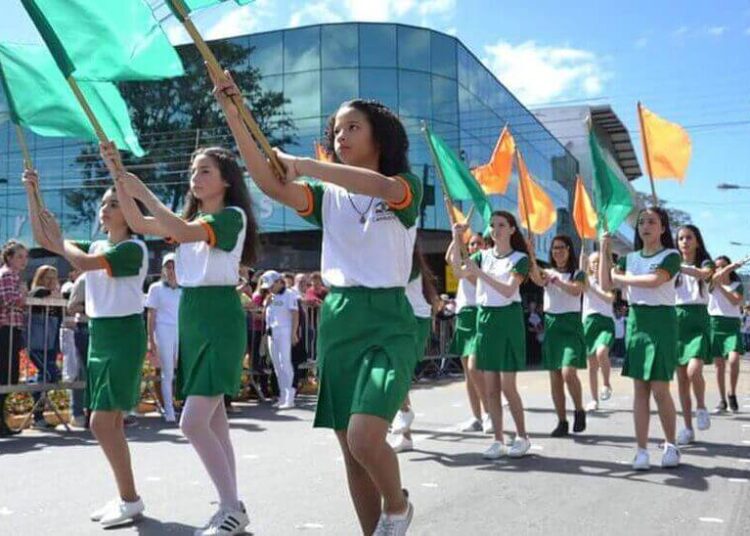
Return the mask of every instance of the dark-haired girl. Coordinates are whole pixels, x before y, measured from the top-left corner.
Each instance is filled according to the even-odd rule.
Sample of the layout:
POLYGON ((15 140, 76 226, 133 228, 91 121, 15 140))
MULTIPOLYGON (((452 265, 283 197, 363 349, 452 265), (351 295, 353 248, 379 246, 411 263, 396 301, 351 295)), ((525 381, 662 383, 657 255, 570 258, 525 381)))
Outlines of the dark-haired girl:
POLYGON ((216 84, 215 92, 252 178, 266 195, 298 211, 301 216, 323 229, 321 267, 324 283, 332 289, 323 301, 317 344, 320 388, 314 426, 334 429, 339 441, 346 466, 350 491, 364 535, 405 535, 414 510, 402 488, 397 456, 386 440, 388 428, 408 392, 416 360, 415 338, 416 322, 405 292, 410 277, 422 189, 421 180, 410 172, 407 156, 409 144, 403 124, 387 107, 372 101, 355 100, 343 103, 326 124, 326 149, 334 162, 322 162, 276 152, 286 174, 282 179, 275 175, 239 117, 228 96, 240 94, 227 72, 216 84), (318 180, 314 182, 297 181, 304 176, 318 180))
POLYGON ((581 318, 581 297, 584 287, 584 274, 578 270, 578 260, 572 240, 567 235, 559 235, 554 237, 551 243, 549 255, 551 268, 540 270, 531 270, 531 278, 534 283, 544 287, 544 309, 545 315, 544 340, 542 345, 543 367, 550 372, 551 393, 558 420, 557 426, 551 433, 552 438, 567 436, 569 432, 565 403, 565 386, 573 401, 575 409, 573 431, 577 433, 586 430, 586 414, 583 407, 581 386, 576 369, 586 369, 586 351, 581 318))
POLYGON ((647 447, 650 413, 650 396, 655 398, 666 441, 661 462, 662 467, 676 467, 680 461, 680 453, 675 444, 676 417, 674 404, 669 388, 677 363, 677 322, 675 309, 676 293, 674 280, 680 270, 681 260, 679 252, 675 250, 667 213, 662 208, 650 207, 639 212, 633 253, 621 258, 615 268, 611 267, 611 240, 608 234, 603 235, 601 242, 600 277, 604 291, 610 291, 616 286, 624 289, 626 299, 630 304, 626 338, 626 357, 622 374, 634 380, 634 419, 637 450, 633 463, 634 470, 649 470, 650 464, 647 447))
MULTIPOLYGON (((182 290, 178 315, 180 358, 178 364, 177 385, 180 397, 186 400, 179 425, 199 456, 220 497, 219 509, 196 535, 206 536, 240 534, 249 523, 248 515, 238 497, 235 460, 223 395, 235 395, 239 389, 247 335, 244 311, 235 287, 239 278, 239 264, 250 265, 257 255, 257 227, 243 173, 232 153, 222 148, 198 149, 191 158, 190 185, 182 217, 172 213, 135 175, 119 172, 116 179, 122 198, 123 211, 131 227, 137 232, 169 238, 179 244, 175 259, 176 278, 182 290), (153 216, 146 218, 135 203, 137 198, 153 216)), ((118 156, 114 147, 104 145, 101 154, 114 175, 122 167, 116 163, 118 156)))
POLYGON ((123 417, 136 406, 140 397, 141 371, 146 352, 146 331, 143 319, 143 286, 148 269, 148 255, 145 243, 134 237, 121 208, 119 191, 110 187, 103 195, 99 209, 99 222, 108 239, 91 242, 73 242, 64 240, 60 227, 52 215, 38 204, 38 177, 35 171, 25 170, 23 179, 26 189, 34 238, 42 247, 63 257, 75 268, 84 272, 86 291, 85 307, 89 322, 90 340, 87 364, 86 406, 91 410, 90 427, 109 463, 115 478, 119 496, 91 514, 91 519, 107 528, 130 521, 142 514, 144 505, 136 490, 129 449, 124 432, 123 417))
POLYGON ((484 389, 487 407, 493 423, 495 440, 483 454, 485 459, 497 459, 504 456, 521 457, 527 454, 531 446, 525 426, 524 407, 516 386, 516 374, 526 367, 526 353, 524 319, 521 305, 520 286, 529 273, 531 263, 528 245, 524 239, 513 215, 504 211, 497 211, 492 214, 490 225, 494 247, 475 253, 466 263, 467 271, 477 279, 477 300, 478 304, 476 353, 478 370, 483 371, 484 389), (501 399, 504 393, 516 426, 516 436, 510 448, 505 447, 503 435, 503 411, 501 399))
POLYGON ((735 413, 739 409, 736 392, 739 375, 740 363, 740 357, 745 350, 740 330, 741 326, 741 308, 743 300, 744 288, 736 271, 741 265, 737 263, 732 263, 727 256, 720 256, 715 259, 716 271, 712 276, 708 308, 710 319, 711 343, 711 354, 715 359, 718 386, 721 399, 716 409, 720 412, 730 409, 735 413), (729 360, 730 385, 728 394, 726 388, 726 360, 729 360))
POLYGON ((684 225, 677 230, 676 241, 683 262, 676 283, 676 307, 678 331, 678 357, 677 378, 684 423, 684 428, 677 434, 677 445, 685 445, 693 442, 695 437, 692 420, 692 407, 691 386, 696 398, 695 416, 698 430, 707 430, 710 426, 710 417, 705 405, 705 382, 703 376, 703 364, 711 364, 709 318, 707 306, 709 298, 708 281, 712 275, 714 266, 705 246, 700 230, 692 225, 684 225))

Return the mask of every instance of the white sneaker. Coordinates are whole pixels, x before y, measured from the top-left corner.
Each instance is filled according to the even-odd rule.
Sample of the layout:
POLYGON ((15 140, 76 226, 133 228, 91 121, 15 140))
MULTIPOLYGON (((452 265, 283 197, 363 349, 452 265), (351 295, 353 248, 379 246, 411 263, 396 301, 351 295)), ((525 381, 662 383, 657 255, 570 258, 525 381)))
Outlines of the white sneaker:
POLYGON ((600 391, 600 399, 603 401, 609 400, 611 397, 613 392, 611 387, 607 386, 603 386, 600 391))
POLYGON ((394 452, 398 453, 413 450, 413 440, 406 438, 404 434, 399 434, 395 437, 397 438, 392 447, 394 452))
POLYGON ((598 410, 598 401, 594 400, 591 400, 585 407, 585 411, 588 412, 593 412, 598 410))
POLYGON ((120 500, 113 504, 109 508, 100 519, 100 524, 105 527, 110 527, 133 521, 137 518, 144 512, 145 508, 143 501, 139 498, 136 502, 128 502, 120 500))
POLYGON ((175 423, 176 421, 176 416, 173 408, 169 408, 165 410, 164 417, 165 422, 170 423, 175 423))
POLYGON ((710 414, 706 408, 698 408, 695 413, 697 424, 698 430, 704 431, 710 429, 711 425, 710 414))
POLYGON ((669 443, 665 443, 661 463, 662 468, 673 468, 679 466, 681 457, 679 449, 675 446, 669 443))
POLYGON ((633 469, 637 471, 645 471, 650 469, 650 462, 648 450, 644 449, 638 448, 632 464, 633 469))
POLYGON ((494 434, 495 428, 494 430, 494 425, 491 418, 489 414, 486 414, 483 419, 482 426, 482 430, 484 434, 494 434))
POLYGON ((517 436, 514 440, 508 452, 509 457, 514 458, 519 458, 525 456, 529 451, 531 447, 530 439, 526 438, 522 438, 517 436))
POLYGON ((194 536, 233 536, 243 534, 250 521, 246 512, 241 510, 221 509, 211 518, 207 527, 198 529, 194 532, 194 536))
POLYGON ((488 449, 482 455, 484 459, 490 459, 492 460, 499 459, 508 455, 508 451, 504 444, 500 441, 494 441, 488 449))
POLYGON ((384 513, 381 514, 379 521, 373 534, 373 536, 405 536, 413 518, 414 509, 412 503, 408 502, 407 510, 404 514, 396 515, 391 515, 384 513))
POLYGON ((90 514, 90 520, 96 522, 100 521, 105 514, 118 503, 120 502, 120 498, 116 498, 111 500, 101 507, 90 514))
POLYGON ((68 424, 72 427, 77 428, 85 428, 86 423, 86 419, 85 416, 73 416, 68 424))
POLYGON ((392 427, 392 434, 401 434, 405 431, 409 430, 413 422, 415 417, 415 413, 410 409, 405 412, 399 410, 396 415, 393 422, 392 427))
MULTIPOLYGON (((686 428, 682 428, 678 434, 676 443, 679 445, 688 445, 694 441, 695 437, 693 430, 686 428)), ((665 447, 667 445, 665 442, 665 447)))
POLYGON ((459 424, 458 431, 463 432, 477 432, 483 430, 482 422, 475 418, 473 418, 463 423, 459 424))

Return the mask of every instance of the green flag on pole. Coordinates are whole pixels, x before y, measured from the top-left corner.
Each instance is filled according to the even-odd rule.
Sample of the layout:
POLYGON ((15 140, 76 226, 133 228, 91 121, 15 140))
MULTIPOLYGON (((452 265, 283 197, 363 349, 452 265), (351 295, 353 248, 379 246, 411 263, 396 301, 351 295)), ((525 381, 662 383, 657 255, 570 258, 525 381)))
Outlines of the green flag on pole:
POLYGON ((234 1, 238 6, 247 5, 255 0, 183 0, 183 1, 190 12, 205 8, 214 6, 229 1, 234 1))
POLYGON ((596 138, 594 131, 589 131, 589 142, 592 158, 594 173, 593 177, 594 193, 594 204, 599 217, 597 225, 601 234, 605 229, 604 224, 606 220, 606 230, 612 233, 616 232, 622 223, 629 215, 634 207, 633 199, 629 191, 607 161, 606 157, 596 138))
POLYGON ((473 202, 476 212, 481 215, 486 225, 490 224, 492 209, 480 185, 463 162, 445 142, 426 127, 425 128, 428 144, 430 145, 435 165, 439 168, 438 173, 442 178, 444 187, 449 197, 453 200, 468 200, 473 202))
POLYGON ((25 8, 53 56, 65 78, 74 75, 76 80, 106 81, 157 80, 183 75, 184 71, 179 57, 147 4, 142 0, 21 0, 25 8))
MULTIPOLYGON (((42 45, 20 45, 0 44, 0 75, 8 104, 8 110, 13 122, 28 129, 41 136, 78 138, 90 141, 98 141, 96 133, 48 50, 42 45)), ((137 157, 145 154, 132 127, 126 104, 115 85, 110 82, 80 82, 79 86, 109 139, 115 142, 119 148, 129 150, 137 157)))

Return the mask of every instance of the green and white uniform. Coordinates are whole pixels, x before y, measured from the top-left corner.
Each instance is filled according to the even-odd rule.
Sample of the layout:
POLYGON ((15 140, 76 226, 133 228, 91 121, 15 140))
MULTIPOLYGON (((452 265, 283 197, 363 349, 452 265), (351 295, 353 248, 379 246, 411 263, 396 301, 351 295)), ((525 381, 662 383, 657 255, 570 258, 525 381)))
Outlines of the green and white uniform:
MULTIPOLYGON (((519 289, 508 299, 480 278, 477 282, 477 301, 479 308, 477 316, 476 363, 478 370, 501 372, 516 372, 526 369, 526 348, 524 320, 519 289)), ((492 248, 476 253, 471 257, 485 273, 505 284, 510 284, 516 274, 526 277, 529 270, 529 258, 524 252, 512 251, 504 256, 497 256, 492 248)))
POLYGON ((239 278, 239 268, 243 250, 247 224, 245 212, 238 207, 230 206, 215 214, 199 213, 196 220, 204 226, 209 237, 207 241, 180 244, 176 252, 175 267, 178 284, 182 287, 178 321, 180 358, 178 363, 177 386, 179 395, 183 398, 194 395, 210 397, 236 394, 240 387, 243 357, 246 351, 247 339, 246 317, 236 288, 239 278))
POLYGON ((416 236, 416 224, 422 197, 422 181, 412 173, 406 173, 398 177, 406 185, 407 195, 401 203, 393 204, 363 195, 351 194, 341 187, 328 183, 311 182, 307 184, 308 206, 300 215, 323 229, 321 268, 323 279, 331 289, 322 306, 317 338, 319 393, 314 426, 345 430, 352 414, 374 415, 391 422, 408 392, 416 362, 416 319, 405 292, 412 269, 412 260, 416 236))
POLYGON ((614 314, 612 303, 603 299, 594 291, 593 286, 600 292, 604 292, 595 277, 588 276, 587 284, 583 296, 582 304, 583 326, 587 355, 591 356, 596 354, 597 349, 605 347, 611 350, 614 346, 615 336, 614 314))
POLYGON ((625 292, 625 298, 629 303, 629 312, 626 337, 626 358, 622 372, 623 376, 646 381, 671 381, 677 364, 677 322, 675 309, 676 293, 674 280, 680 268, 681 262, 680 254, 675 249, 666 249, 649 256, 644 256, 640 250, 621 258, 618 264, 619 268, 629 275, 648 275, 664 269, 669 275, 669 280, 655 288, 647 288, 627 286, 625 292))
POLYGON ((426 347, 431 333, 432 323, 432 308, 425 298, 423 291, 423 279, 416 267, 412 274, 413 278, 408 283, 405 291, 408 300, 413 310, 417 325, 415 334, 416 356, 417 361, 421 361, 424 357, 426 347))
MULTIPOLYGON (((691 358, 701 358, 707 365, 713 361, 710 352, 710 327, 708 311, 709 290, 707 284, 688 274, 680 273, 676 281, 676 308, 678 331, 678 365, 687 366, 691 358)), ((713 268, 713 263, 709 260, 705 260, 700 268, 713 268)))
MULTIPOLYGON (((710 329, 711 337, 710 350, 711 356, 726 358, 732 352, 744 353, 745 349, 741 333, 741 313, 740 306, 731 304, 718 288, 713 288, 709 294, 708 309, 710 317, 710 329)), ((744 290, 742 283, 737 281, 723 287, 728 291, 743 294, 744 290)))
POLYGON ((75 242, 76 246, 88 254, 102 256, 102 269, 85 272, 85 308, 89 321, 90 336, 87 366, 87 388, 85 393, 86 405, 90 410, 109 411, 131 411, 139 402, 142 367, 146 353, 146 333, 143 315, 144 307, 143 285, 148 271, 148 255, 145 243, 136 239, 128 239, 114 245, 106 240, 91 242, 75 242))
MULTIPOLYGON (((555 371, 567 367, 585 369, 587 365, 587 356, 581 319, 581 296, 573 296, 554 284, 548 284, 544 290, 545 331, 542 347, 543 366, 545 370, 555 371)), ((564 282, 584 282, 584 274, 580 271, 573 274, 561 272, 555 269, 551 269, 552 274, 564 282)))
POLYGON ((476 303, 476 285, 472 284, 467 278, 461 278, 458 283, 458 287, 455 300, 456 306, 456 321, 453 340, 450 348, 451 353, 463 357, 475 355, 476 351, 476 339, 477 317, 478 311, 476 303))

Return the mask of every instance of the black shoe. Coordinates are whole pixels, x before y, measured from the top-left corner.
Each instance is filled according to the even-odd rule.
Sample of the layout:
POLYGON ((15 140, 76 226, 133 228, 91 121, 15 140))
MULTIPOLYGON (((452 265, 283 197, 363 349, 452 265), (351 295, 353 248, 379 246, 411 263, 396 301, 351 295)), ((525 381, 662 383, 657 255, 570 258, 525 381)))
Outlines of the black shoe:
POLYGON ((569 435, 569 425, 567 421, 559 421, 557 427, 551 432, 550 437, 564 437, 569 435))
POLYGON ((736 395, 728 395, 729 408, 730 408, 732 412, 738 412, 739 408, 736 395))
POLYGON ((124 427, 131 427, 136 425, 137 423, 137 419, 135 416, 131 415, 125 415, 123 419, 123 423, 124 427))
POLYGON ((574 413, 574 418, 573 433, 579 433, 585 431, 586 427, 586 414, 584 410, 576 410, 574 413))
POLYGON ((12 429, 6 425, 2 424, 4 425, 0 425, 0 438, 4 437, 8 437, 20 434, 22 430, 16 430, 12 429))
POLYGON ((719 413, 727 411, 728 406, 727 405, 727 401, 722 399, 717 405, 715 409, 716 413, 719 413))

